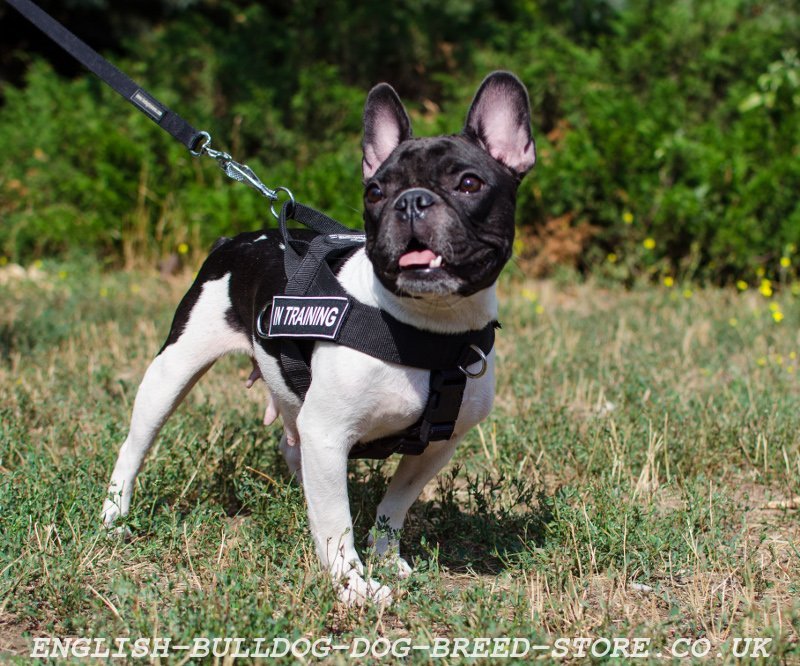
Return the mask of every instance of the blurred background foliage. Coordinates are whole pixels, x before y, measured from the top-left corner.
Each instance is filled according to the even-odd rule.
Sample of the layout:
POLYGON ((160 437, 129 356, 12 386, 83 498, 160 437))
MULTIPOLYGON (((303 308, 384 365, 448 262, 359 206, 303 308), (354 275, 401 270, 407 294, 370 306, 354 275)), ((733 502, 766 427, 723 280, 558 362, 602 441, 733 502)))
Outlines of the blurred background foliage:
MULTIPOLYGON (((215 145, 251 165, 268 185, 288 185, 300 200, 328 212, 350 226, 360 225, 360 118, 366 90, 378 81, 390 81, 405 99, 418 134, 458 131, 474 90, 488 72, 499 67, 517 72, 530 91, 540 161, 520 191, 518 251, 533 272, 546 273, 563 263, 623 280, 660 275, 724 283, 763 277, 793 279, 800 261, 800 6, 794 1, 721 0, 411 0, 404 2, 330 0, 245 2, 238 0, 150 0, 132 3, 107 0, 42 1, 41 5, 195 126, 211 131, 215 145)), ((47 256, 93 255, 113 266, 152 261, 181 249, 202 253, 216 237, 273 223, 263 199, 247 188, 226 181, 210 159, 199 160, 63 54, 5 4, 0 7, 0 260, 24 262, 47 256)))

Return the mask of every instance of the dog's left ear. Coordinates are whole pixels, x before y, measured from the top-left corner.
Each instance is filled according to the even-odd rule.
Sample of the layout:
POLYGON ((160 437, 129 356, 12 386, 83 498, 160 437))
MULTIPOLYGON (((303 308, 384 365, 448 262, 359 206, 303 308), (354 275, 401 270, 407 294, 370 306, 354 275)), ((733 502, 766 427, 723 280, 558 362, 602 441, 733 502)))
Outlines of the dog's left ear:
POLYGON ((531 132, 530 105, 526 89, 516 76, 508 72, 499 71, 491 74, 484 80, 477 92, 468 113, 464 133, 479 142, 490 155, 513 171, 520 178, 534 166, 536 158, 534 141, 531 132))
POLYGON ((370 91, 365 106, 363 119, 364 129, 362 170, 365 181, 372 177, 381 165, 401 142, 411 137, 411 126, 409 118, 398 95, 390 85, 381 82, 370 91))

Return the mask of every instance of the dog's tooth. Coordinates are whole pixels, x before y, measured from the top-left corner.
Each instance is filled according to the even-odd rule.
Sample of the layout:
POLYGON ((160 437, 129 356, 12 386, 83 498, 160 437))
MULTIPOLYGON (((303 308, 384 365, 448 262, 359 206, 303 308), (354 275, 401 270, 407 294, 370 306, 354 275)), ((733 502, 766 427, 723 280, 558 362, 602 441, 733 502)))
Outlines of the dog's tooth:
POLYGON ((431 268, 436 268, 441 266, 442 264, 442 260, 443 260, 441 255, 437 255, 434 259, 430 261, 429 266, 431 268))

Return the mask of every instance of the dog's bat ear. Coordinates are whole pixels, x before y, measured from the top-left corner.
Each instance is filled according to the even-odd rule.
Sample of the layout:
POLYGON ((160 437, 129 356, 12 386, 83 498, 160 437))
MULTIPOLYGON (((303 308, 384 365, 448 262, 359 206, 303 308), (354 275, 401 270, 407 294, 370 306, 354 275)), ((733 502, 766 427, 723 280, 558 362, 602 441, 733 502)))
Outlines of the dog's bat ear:
POLYGON ((534 142, 531 131, 530 106, 527 91, 519 79, 511 73, 499 71, 491 74, 483 81, 476 94, 468 113, 464 130, 464 134, 479 142, 490 155, 521 177, 534 166, 536 158, 534 142))
POLYGON ((364 180, 371 178, 381 165, 398 145, 412 136, 410 120, 400 99, 394 89, 386 83, 381 83, 370 91, 365 106, 363 120, 364 127, 362 168, 364 180))

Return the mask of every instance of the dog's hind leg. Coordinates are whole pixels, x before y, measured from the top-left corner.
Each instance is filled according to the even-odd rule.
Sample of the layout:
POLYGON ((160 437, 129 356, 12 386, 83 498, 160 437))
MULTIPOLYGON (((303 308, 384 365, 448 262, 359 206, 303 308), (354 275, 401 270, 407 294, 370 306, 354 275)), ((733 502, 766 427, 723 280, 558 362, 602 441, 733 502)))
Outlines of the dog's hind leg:
POLYGON ((193 285, 179 307, 166 344, 148 368, 136 395, 129 433, 120 450, 112 475, 102 513, 102 519, 105 527, 111 527, 117 517, 126 515, 130 507, 135 480, 147 453, 163 425, 198 380, 219 357, 227 353, 239 351, 252 354, 252 346, 243 330, 236 330, 229 315, 230 301, 228 294, 228 274, 222 278, 193 285))

